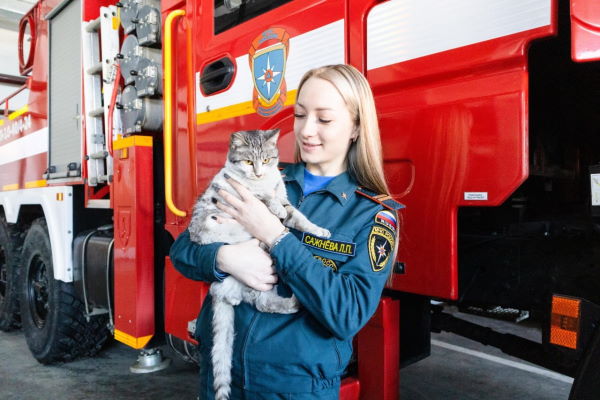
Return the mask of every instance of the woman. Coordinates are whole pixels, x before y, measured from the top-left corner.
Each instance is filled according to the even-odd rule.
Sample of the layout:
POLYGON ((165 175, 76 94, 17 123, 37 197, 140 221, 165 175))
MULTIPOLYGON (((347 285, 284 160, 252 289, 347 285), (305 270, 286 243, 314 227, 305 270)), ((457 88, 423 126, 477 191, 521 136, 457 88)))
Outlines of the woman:
MULTIPOLYGON (((340 378, 352 355, 352 338, 368 321, 377 308, 383 287, 391 272, 397 244, 397 210, 402 206, 381 193, 389 193, 384 178, 378 124, 372 93, 366 79, 353 66, 335 65, 315 69, 306 73, 299 84, 294 123, 297 162, 283 170, 289 200, 314 223, 331 231, 331 239, 323 240, 302 232, 289 232, 265 205, 234 180, 229 181, 237 191, 237 196, 222 190, 218 192, 228 204, 219 203, 218 207, 232 218, 219 218, 222 223, 234 221, 244 226, 256 239, 235 245, 214 244, 199 246, 190 242, 188 233, 184 232, 173 245, 170 255, 175 267, 187 277, 209 281, 221 280, 227 274, 258 290, 270 290, 277 282, 279 294, 285 296, 296 295, 302 307, 296 314, 264 314, 244 302, 236 307, 231 399, 335 399, 339 398, 340 378), (268 246, 269 254, 258 246, 259 240, 268 246)), ((200 343, 201 366, 200 375, 200 399, 214 399, 210 361, 212 312, 209 301, 205 301, 196 330, 200 343)))

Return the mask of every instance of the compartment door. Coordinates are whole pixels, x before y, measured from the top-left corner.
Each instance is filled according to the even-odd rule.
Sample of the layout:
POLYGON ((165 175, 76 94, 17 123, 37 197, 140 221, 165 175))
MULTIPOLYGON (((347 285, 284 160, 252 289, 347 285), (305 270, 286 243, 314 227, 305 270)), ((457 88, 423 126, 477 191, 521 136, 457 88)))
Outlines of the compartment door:
POLYGON ((81 176, 82 147, 81 142, 81 81, 81 0, 76 0, 63 2, 48 14, 49 24, 49 96, 48 101, 49 135, 50 139, 48 179, 81 176))
POLYGON ((572 50, 571 54, 574 61, 592 61, 600 59, 600 2, 596 0, 571 0, 571 32, 572 50))
MULTIPOLYGON (((291 161, 293 157, 293 115, 292 106, 295 102, 297 86, 302 75, 310 68, 330 64, 346 62, 346 42, 345 1, 339 0, 324 1, 306 0, 204 1, 197 0, 202 6, 202 12, 194 13, 201 7, 188 8, 193 22, 195 121, 194 151, 191 156, 195 158, 195 190, 189 190, 191 174, 186 159, 180 160, 177 169, 178 188, 187 188, 176 192, 177 203, 191 207, 197 195, 202 192, 215 173, 224 165, 230 136, 234 131, 260 129, 281 128, 280 149, 282 161, 291 161)), ((185 118, 177 120, 178 131, 177 144, 178 154, 187 154, 188 143, 185 118)), ((183 94, 178 98, 179 106, 185 110, 186 100, 183 94)))
POLYGON ((459 295, 458 278, 459 268, 457 212, 459 207, 499 206, 528 176, 528 91, 527 48, 529 41, 552 34, 556 28, 555 3, 550 0, 513 1, 509 0, 453 0, 441 2, 434 0, 398 0, 385 2, 350 0, 351 61, 361 64, 374 91, 381 129, 386 173, 394 197, 406 205, 397 275, 394 280, 394 289, 441 298, 456 299, 459 295))

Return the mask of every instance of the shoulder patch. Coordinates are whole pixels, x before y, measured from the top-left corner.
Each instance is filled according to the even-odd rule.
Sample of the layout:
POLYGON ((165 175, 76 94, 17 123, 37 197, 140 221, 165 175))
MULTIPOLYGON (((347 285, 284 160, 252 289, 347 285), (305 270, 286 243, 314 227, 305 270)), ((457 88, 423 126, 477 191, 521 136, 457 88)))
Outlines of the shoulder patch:
POLYGON ((391 211, 387 210, 382 210, 376 214, 375 219, 375 223, 382 225, 388 228, 394 232, 396 231, 397 221, 395 213, 391 211))
POLYGON ((378 272, 384 269, 389 259, 394 248, 395 242, 394 236, 389 229, 383 227, 377 224, 372 227, 368 240, 368 250, 373 272, 378 272))
POLYGON ((356 191, 356 193, 373 201, 392 211, 397 210, 404 208, 404 205, 400 203, 395 201, 392 197, 386 194, 378 194, 360 186, 356 191))

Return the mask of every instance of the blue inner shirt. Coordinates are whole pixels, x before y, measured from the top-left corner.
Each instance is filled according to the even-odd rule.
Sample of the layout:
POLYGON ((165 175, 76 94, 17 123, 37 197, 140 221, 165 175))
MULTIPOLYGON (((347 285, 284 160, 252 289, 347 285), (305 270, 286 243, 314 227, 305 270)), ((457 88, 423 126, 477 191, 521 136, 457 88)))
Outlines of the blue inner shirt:
POLYGON ((303 191, 305 196, 316 191, 323 189, 336 177, 334 176, 322 176, 314 175, 305 168, 304 171, 304 186, 303 191))

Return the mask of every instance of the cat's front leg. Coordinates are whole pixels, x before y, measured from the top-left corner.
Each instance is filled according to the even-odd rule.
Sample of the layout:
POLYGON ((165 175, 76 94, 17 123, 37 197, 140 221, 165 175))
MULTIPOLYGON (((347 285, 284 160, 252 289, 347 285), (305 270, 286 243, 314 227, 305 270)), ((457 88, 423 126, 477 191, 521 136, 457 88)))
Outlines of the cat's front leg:
POLYGON ((295 296, 289 297, 282 297, 278 295, 276 287, 271 290, 266 292, 260 292, 255 301, 255 306, 259 311, 264 312, 284 314, 289 314, 297 312, 299 309, 300 305, 295 296))
POLYGON ((298 210, 291 205, 287 203, 285 206, 287 217, 284 221, 283 224, 288 227, 293 228, 302 232, 308 232, 317 236, 325 238, 329 238, 331 235, 330 231, 324 228, 320 227, 313 223, 303 214, 298 210))
POLYGON ((286 218, 288 214, 287 210, 286 209, 281 203, 279 199, 271 197, 272 198, 265 198, 263 201, 271 212, 280 219, 282 220, 286 218))

